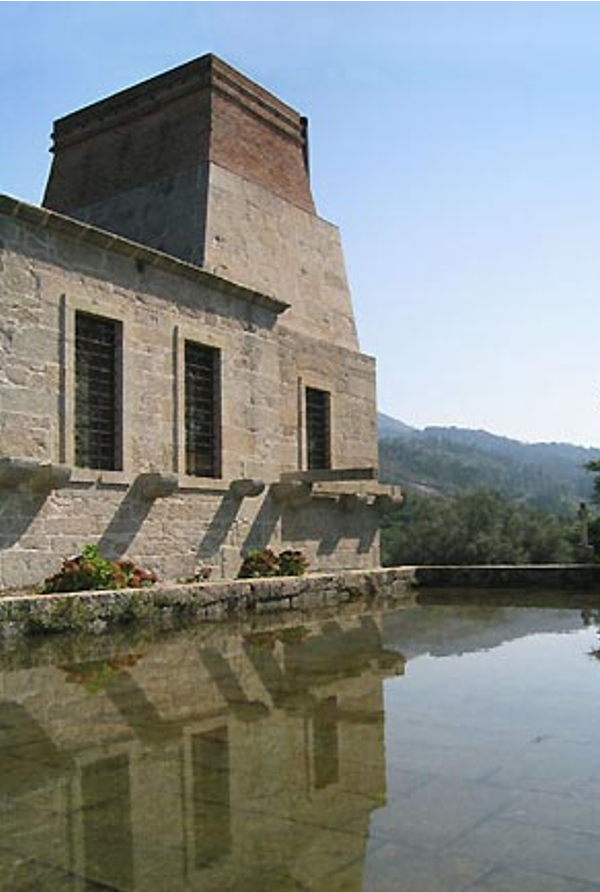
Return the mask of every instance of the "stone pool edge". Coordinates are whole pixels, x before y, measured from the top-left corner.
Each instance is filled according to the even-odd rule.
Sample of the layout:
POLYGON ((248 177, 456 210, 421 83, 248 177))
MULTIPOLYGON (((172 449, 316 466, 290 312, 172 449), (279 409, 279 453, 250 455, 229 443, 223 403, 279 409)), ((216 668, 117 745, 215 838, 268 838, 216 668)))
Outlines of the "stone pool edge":
POLYGON ((98 633, 133 622, 182 622, 186 620, 215 621, 238 615, 331 607, 360 599, 388 598, 395 603, 463 603, 475 600, 484 603, 505 599, 510 603, 542 603, 561 592, 578 592, 577 605, 585 592, 584 600, 600 606, 600 565, 410 566, 311 574, 300 577, 282 577, 179 584, 160 584, 142 589, 127 589, 43 595, 0 596, 0 637, 24 634, 46 634, 70 631, 90 631, 98 633), (514 589, 524 592, 515 600, 514 589))
POLYGON ((588 591, 595 590, 600 592, 600 564, 542 564, 502 565, 441 566, 419 566, 411 568, 414 574, 414 584, 419 587, 434 588, 474 588, 487 589, 494 588, 573 590, 588 591))
POLYGON ((22 634, 40 634, 73 631, 89 631, 100 633, 113 627, 134 622, 176 622, 188 619, 215 621, 236 615, 294 610, 311 610, 338 605, 363 598, 390 597, 399 602, 414 602, 414 567, 399 567, 364 571, 359 570, 314 574, 297 577, 281 577, 180 584, 159 584, 141 589, 126 589, 50 594, 40 594, 0 597, 0 637, 22 634))

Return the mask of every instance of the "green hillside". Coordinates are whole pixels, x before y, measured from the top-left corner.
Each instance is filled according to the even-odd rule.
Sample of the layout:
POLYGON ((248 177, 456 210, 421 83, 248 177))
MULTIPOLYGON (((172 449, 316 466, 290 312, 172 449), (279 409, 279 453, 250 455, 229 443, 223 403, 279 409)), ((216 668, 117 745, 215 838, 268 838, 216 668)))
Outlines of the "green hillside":
POLYGON ((593 483, 590 474, 583 468, 586 462, 599 456, 597 450, 560 443, 525 444, 518 441, 480 431, 450 427, 429 427, 419 431, 387 416, 379 416, 380 477, 384 482, 400 484, 407 490, 432 495, 450 496, 481 489, 493 490, 501 495, 558 514, 570 514, 579 502, 591 498, 593 483))

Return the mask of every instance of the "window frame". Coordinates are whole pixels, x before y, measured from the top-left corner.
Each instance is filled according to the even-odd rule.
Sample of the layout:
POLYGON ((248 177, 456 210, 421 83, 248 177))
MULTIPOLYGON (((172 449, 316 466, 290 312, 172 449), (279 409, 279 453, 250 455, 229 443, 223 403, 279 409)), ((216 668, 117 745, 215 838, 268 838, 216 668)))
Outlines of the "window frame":
POLYGON ((182 345, 183 381, 183 399, 184 403, 183 428, 184 463, 182 469, 186 476, 197 479, 222 479, 222 352, 218 347, 184 336, 182 345), (206 473, 197 473, 192 469, 190 458, 189 440, 191 435, 191 431, 188 395, 189 383, 188 370, 188 348, 206 352, 211 358, 212 365, 210 387, 212 392, 210 397, 211 401, 210 411, 212 416, 210 424, 212 429, 210 434, 211 470, 206 473))
POLYGON ((71 483, 87 483, 99 481, 108 484, 125 485, 131 483, 131 437, 127 436, 127 419, 131 417, 131 345, 132 309, 126 306, 116 308, 109 303, 105 305, 92 298, 80 293, 75 296, 70 294, 62 294, 59 303, 59 324, 58 413, 56 433, 59 461, 73 468, 71 483), (75 396, 76 316, 78 312, 120 324, 120 346, 118 360, 118 397, 117 401, 118 427, 120 431, 120 470, 112 470, 84 467, 76 464, 75 435, 75 396))
POLYGON ((226 408, 230 403, 225 362, 229 343, 220 333, 205 325, 192 323, 188 321, 173 326, 173 385, 174 389, 173 410, 173 471, 180 477, 180 486, 187 490, 199 489, 217 493, 221 493, 227 490, 227 481, 231 475, 231 469, 229 465, 230 456, 228 447, 229 439, 229 429, 226 425, 226 408), (215 349, 219 354, 219 370, 218 393, 219 413, 217 438, 218 442, 217 468, 219 472, 219 477, 204 477, 187 474, 186 450, 185 375, 185 342, 192 342, 205 347, 215 349))
POLYGON ((311 471, 331 470, 333 466, 332 407, 332 395, 330 390, 310 384, 305 384, 303 405, 304 415, 304 434, 306 470, 311 471), (314 450, 311 446, 311 424, 309 402, 311 394, 324 397, 324 428, 325 450, 323 456, 316 456, 319 458, 323 457, 323 461, 315 461, 314 450))
MULTIPOLYGON (((75 463, 76 467, 103 472, 121 472, 123 468, 123 419, 122 404, 123 376, 122 369, 123 347, 123 325, 121 321, 107 316, 78 309, 75 313, 74 375, 75 382, 73 435, 75 463), (97 443, 92 442, 92 436, 84 447, 77 443, 81 432, 82 415, 79 408, 79 389, 80 365, 79 352, 80 342, 79 323, 86 319, 95 320, 101 325, 112 328, 114 341, 110 346, 112 366, 110 373, 112 394, 110 395, 111 451, 110 464, 103 464, 103 457, 97 462, 93 463, 93 458, 98 456, 102 451, 97 443), (88 460, 81 460, 81 452, 85 448, 90 455, 88 460)), ((93 406, 88 415, 88 420, 94 418, 93 406)))

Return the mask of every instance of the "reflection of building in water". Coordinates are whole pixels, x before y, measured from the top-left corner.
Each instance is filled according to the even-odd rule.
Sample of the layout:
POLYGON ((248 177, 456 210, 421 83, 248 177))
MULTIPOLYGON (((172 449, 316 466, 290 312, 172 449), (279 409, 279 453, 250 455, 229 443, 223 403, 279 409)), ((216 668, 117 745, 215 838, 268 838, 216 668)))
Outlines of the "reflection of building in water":
POLYGON ((404 669, 401 656, 383 651, 378 623, 371 615, 358 618, 235 634, 218 629, 163 639, 136 655, 101 661, 6 671, 0 675, 0 888, 5 892, 35 888, 65 892, 108 890, 278 890, 311 888, 327 875, 327 889, 361 889, 362 864, 370 814, 385 801, 382 679, 404 669))

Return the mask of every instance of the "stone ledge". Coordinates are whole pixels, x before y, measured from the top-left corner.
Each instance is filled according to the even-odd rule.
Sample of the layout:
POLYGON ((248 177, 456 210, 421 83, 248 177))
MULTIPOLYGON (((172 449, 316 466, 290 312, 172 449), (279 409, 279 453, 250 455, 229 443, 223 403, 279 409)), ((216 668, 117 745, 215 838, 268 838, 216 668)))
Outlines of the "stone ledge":
POLYGON ((82 631, 100 634, 122 624, 140 622, 173 624, 179 621, 215 621, 243 614, 287 610, 302 610, 341 604, 360 598, 390 597, 401 602, 413 602, 412 585, 414 571, 410 568, 392 568, 388 569, 346 571, 333 574, 312 574, 300 577, 280 577, 186 584, 158 585, 142 589, 128 589, 44 595, 7 596, 0 599, 0 637, 82 631))
POLYGON ((2 456, 0 460, 0 489, 13 489, 24 486, 28 486, 35 492, 49 492, 54 489, 64 488, 69 482, 72 475, 72 468, 63 464, 40 462, 25 458, 2 456))
POLYGON ((290 306, 287 302, 247 287, 182 259, 149 247, 51 210, 32 205, 4 194, 0 194, 0 215, 21 220, 31 225, 49 229, 79 242, 90 244, 110 252, 125 256, 149 266, 196 281, 205 286, 263 308, 276 315, 284 313, 290 306))
POLYGON ((359 481, 376 481, 378 472, 376 467, 365 467, 361 468, 330 468, 326 469, 285 472, 280 475, 281 482, 297 482, 311 483, 326 482, 331 483, 336 482, 359 481))
POLYGON ((532 564, 526 565, 432 566, 423 566, 413 567, 414 583, 417 587, 467 589, 531 588, 561 590, 600 590, 600 565, 592 564, 532 564))
POLYGON ((264 120, 287 136, 302 144, 303 136, 300 113, 213 54, 206 54, 90 104, 55 121, 53 137, 55 145, 66 146, 106 130, 112 131, 121 124, 146 113, 150 109, 166 105, 190 93, 199 93, 202 89, 213 88, 234 99, 247 111, 264 120))
POLYGON ((600 565, 569 565, 411 566, 312 574, 300 577, 278 577, 184 584, 160 584, 148 588, 45 595, 34 594, 0 597, 0 639, 23 635, 39 635, 66 632, 89 632, 100 634, 125 624, 140 623, 173 625, 191 622, 213 621, 288 610, 307 611, 336 608, 358 599, 381 599, 396 604, 432 603, 454 605, 468 603, 575 608, 600 605, 600 565))

